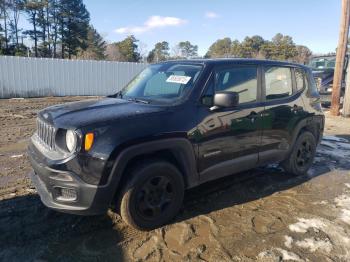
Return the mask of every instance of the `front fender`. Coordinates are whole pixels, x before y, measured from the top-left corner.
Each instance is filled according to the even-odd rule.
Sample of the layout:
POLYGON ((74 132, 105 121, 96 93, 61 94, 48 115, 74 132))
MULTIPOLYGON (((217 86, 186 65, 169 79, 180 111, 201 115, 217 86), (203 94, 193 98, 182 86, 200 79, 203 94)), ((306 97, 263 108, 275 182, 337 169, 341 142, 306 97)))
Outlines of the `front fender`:
POLYGON ((186 188, 190 188, 195 186, 199 184, 199 175, 197 171, 196 164, 196 160, 194 150, 192 145, 187 139, 183 138, 166 138, 168 139, 163 139, 147 142, 142 143, 128 147, 121 151, 116 157, 112 168, 109 175, 107 183, 113 190, 110 191, 116 192, 124 172, 126 168, 129 161, 136 157, 150 154, 155 153, 158 151, 166 150, 170 150, 176 159, 180 166, 181 171, 183 172, 186 188))

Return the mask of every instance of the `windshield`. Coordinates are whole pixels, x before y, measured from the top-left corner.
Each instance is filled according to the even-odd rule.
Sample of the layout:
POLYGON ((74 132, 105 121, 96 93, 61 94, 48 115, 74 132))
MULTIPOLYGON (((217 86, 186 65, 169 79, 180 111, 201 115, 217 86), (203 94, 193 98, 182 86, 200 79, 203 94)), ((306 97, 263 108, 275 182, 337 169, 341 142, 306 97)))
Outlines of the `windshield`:
POLYGON ((167 103, 178 101, 191 91, 202 70, 202 65, 165 63, 166 64, 157 64, 149 66, 138 75, 119 93, 119 96, 124 99, 132 99, 150 102, 155 101, 167 103))
POLYGON ((309 65, 311 68, 318 69, 334 69, 335 67, 335 62, 336 58, 334 57, 320 57, 318 58, 314 58, 310 61, 309 65))

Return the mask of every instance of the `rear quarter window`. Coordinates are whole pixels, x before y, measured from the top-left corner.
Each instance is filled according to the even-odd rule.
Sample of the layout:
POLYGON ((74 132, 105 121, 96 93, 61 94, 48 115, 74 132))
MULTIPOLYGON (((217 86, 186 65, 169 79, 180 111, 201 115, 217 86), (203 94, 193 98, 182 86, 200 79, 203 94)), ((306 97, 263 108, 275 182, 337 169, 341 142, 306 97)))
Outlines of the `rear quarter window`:
POLYGON ((306 70, 304 70, 300 68, 296 68, 295 71, 296 87, 297 91, 300 91, 304 89, 304 88, 308 88, 309 84, 308 83, 307 75, 305 71, 306 70))

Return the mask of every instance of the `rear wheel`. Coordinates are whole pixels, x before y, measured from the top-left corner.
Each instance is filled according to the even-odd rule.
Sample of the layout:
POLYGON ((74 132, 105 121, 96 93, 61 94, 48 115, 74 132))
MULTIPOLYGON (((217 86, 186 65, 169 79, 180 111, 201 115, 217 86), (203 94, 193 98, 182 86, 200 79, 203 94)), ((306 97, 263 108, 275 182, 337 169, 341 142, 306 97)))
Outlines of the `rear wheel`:
POLYGON ((305 131, 299 135, 295 143, 291 153, 287 159, 282 162, 282 166, 287 173, 295 175, 302 175, 306 174, 310 167, 312 166, 316 151, 317 143, 316 145, 316 140, 314 136, 311 132, 305 131))
POLYGON ((134 227, 143 230, 147 230, 156 228, 169 222, 178 212, 182 204, 184 193, 184 185, 181 173, 179 171, 175 166, 165 161, 160 160, 156 160, 140 166, 131 171, 131 177, 124 188, 120 206, 120 212, 122 217, 125 222, 134 227))

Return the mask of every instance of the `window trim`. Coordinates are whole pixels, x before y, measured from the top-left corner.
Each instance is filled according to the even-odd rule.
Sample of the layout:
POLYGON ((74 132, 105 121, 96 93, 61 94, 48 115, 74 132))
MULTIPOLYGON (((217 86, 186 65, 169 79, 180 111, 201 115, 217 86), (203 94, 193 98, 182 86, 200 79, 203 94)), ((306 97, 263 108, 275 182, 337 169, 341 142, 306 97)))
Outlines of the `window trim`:
MULTIPOLYGON (((246 63, 248 64, 243 64, 221 65, 215 65, 212 69, 203 89, 202 90, 199 101, 200 106, 201 105, 207 107, 207 105, 202 104, 202 99, 210 86, 210 81, 215 81, 214 76, 219 70, 223 70, 233 68, 252 67, 256 67, 257 71, 257 96, 256 101, 243 103, 239 104, 235 109, 247 108, 248 107, 253 107, 261 103, 262 101, 262 66, 259 64, 254 63, 250 64, 246 63)), ((215 94, 215 89, 216 83, 214 83, 214 96, 215 94)))
POLYGON ((205 81, 205 82, 201 91, 200 94, 199 98, 197 102, 198 102, 198 105, 207 107, 208 106, 202 103, 202 99, 204 96, 206 92, 210 86, 210 82, 213 76, 213 70, 210 70, 210 71, 209 75, 205 81))

